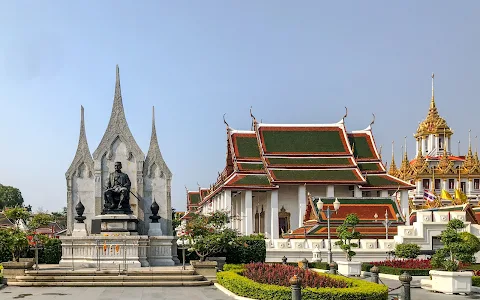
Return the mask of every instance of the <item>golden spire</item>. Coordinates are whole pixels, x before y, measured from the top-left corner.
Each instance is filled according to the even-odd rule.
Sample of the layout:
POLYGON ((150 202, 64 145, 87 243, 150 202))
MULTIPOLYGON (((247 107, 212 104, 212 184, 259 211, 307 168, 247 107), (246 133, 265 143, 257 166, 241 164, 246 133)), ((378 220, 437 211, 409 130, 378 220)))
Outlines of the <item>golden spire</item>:
POLYGON ((471 129, 469 129, 469 143, 468 152, 467 156, 473 156, 471 144, 471 129))
POLYGON ((480 172, 480 166, 478 160, 478 155, 476 151, 475 153, 475 157, 472 152, 471 141, 471 130, 469 130, 469 145, 468 152, 466 156, 462 166, 464 171, 468 173, 469 174, 476 173, 480 172))
POLYGON ((392 149, 391 162, 390 167, 388 173, 389 175, 394 176, 396 177, 398 174, 398 170, 395 163, 394 154, 394 141, 392 141, 392 149))
POLYGON ((405 135, 405 146, 403 147, 404 153, 403 158, 400 169, 399 168, 398 177, 401 178, 403 180, 405 180, 409 178, 411 174, 411 168, 410 163, 408 159, 407 148, 407 138, 405 135))
POLYGON ((416 138, 430 135, 431 134, 436 134, 440 133, 444 128, 449 136, 454 132, 449 128, 445 119, 440 116, 436 107, 434 93, 434 75, 432 72, 432 93, 429 110, 427 115, 425 119, 419 124, 417 131, 415 135, 416 138))

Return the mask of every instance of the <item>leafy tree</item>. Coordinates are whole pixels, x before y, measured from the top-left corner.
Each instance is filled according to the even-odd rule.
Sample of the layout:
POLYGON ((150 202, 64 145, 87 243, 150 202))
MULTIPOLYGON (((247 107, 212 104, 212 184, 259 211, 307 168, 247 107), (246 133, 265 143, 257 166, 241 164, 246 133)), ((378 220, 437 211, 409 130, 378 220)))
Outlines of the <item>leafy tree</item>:
POLYGON ((402 258, 413 259, 417 258, 420 253, 420 246, 416 244, 407 243, 405 244, 397 244, 395 250, 395 255, 398 257, 402 258))
POLYGON ((480 251, 480 241, 473 235, 467 232, 459 232, 459 230, 465 228, 463 221, 457 219, 449 220, 446 230, 442 231, 440 237, 444 247, 436 251, 436 252, 432 257, 431 263, 434 268, 444 269, 448 271, 457 271, 459 267, 459 263, 472 263, 476 260, 474 256, 476 252, 480 251))
POLYGON ((28 223, 27 222, 30 217, 30 214, 25 208, 21 207, 16 207, 12 208, 5 208, 4 211, 5 216, 13 222, 18 229, 19 226, 21 221, 24 221, 24 223, 28 223))
POLYGON ((25 232, 17 228, 7 228, 2 230, 1 228, 0 233, 2 248, 6 248, 11 253, 12 261, 19 261, 20 256, 28 249, 28 241, 27 236, 25 232))
POLYGON ((177 213, 176 212, 175 208, 172 207, 172 229, 174 233, 176 232, 176 228, 181 225, 181 221, 177 213))
POLYGON ((358 248, 358 243, 352 243, 351 240, 355 239, 359 240, 361 236, 360 232, 355 231, 356 227, 359 222, 359 217, 353 213, 348 215, 345 219, 343 224, 338 227, 336 231, 340 240, 335 243, 335 245, 339 245, 346 255, 347 261, 351 261, 353 256, 357 255, 351 248, 358 248))
POLYGON ((190 221, 186 224, 185 232, 190 243, 190 247, 188 251, 197 253, 201 261, 205 261, 206 257, 225 252, 228 247, 236 243, 237 231, 226 226, 229 222, 229 217, 227 212, 221 211, 217 211, 207 215, 194 215, 190 221))
POLYGON ((0 184, 0 209, 4 209, 6 207, 11 207, 22 206, 24 202, 24 200, 21 193, 19 189, 11 186, 5 186, 0 184))
POLYGON ((41 227, 50 225, 54 220, 54 218, 52 215, 45 213, 37 213, 32 216, 29 223, 28 224, 29 229, 34 230, 35 230, 41 227))

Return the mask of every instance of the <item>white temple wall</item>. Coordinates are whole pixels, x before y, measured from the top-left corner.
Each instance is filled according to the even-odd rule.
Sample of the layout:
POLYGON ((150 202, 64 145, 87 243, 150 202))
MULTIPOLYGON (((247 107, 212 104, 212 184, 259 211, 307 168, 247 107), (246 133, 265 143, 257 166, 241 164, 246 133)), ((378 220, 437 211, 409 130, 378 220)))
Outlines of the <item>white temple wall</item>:
POLYGON ((144 196, 143 207, 145 219, 144 233, 148 232, 148 226, 151 222, 150 217, 152 213, 150 208, 154 198, 159 206, 159 210, 158 214, 161 218, 159 221, 161 224, 162 233, 166 236, 169 231, 169 224, 171 224, 171 205, 167 196, 168 186, 167 179, 163 171, 155 164, 153 164, 144 177, 144 196), (162 199, 167 199, 165 204, 162 203, 162 199))
MULTIPOLYGON (((102 200, 103 196, 104 189, 108 181, 109 174, 115 171, 114 167, 114 163, 118 161, 122 163, 122 172, 127 174, 131 182, 131 192, 138 196, 137 187, 137 164, 135 159, 133 156, 129 157, 129 152, 127 148, 125 143, 119 138, 117 138, 110 147, 110 153, 102 157, 101 163, 102 181, 102 200)), ((134 215, 137 216, 139 215, 138 201, 134 196, 130 195, 130 204, 134 215)))
POLYGON ((289 228, 294 229, 298 228, 297 221, 299 217, 298 194, 298 185, 283 185, 279 187, 278 194, 278 206, 279 212, 284 206, 286 212, 290 213, 290 221, 289 228))
POLYGON ((309 193, 313 196, 311 197, 326 197, 326 186, 324 185, 307 185, 306 189, 308 193, 309 193))
POLYGON ((85 167, 85 164, 82 164, 78 170, 79 173, 73 175, 71 181, 72 179, 72 198, 67 200, 71 203, 67 206, 72 217, 69 219, 68 228, 71 232, 73 229, 74 218, 77 214, 76 215, 75 207, 80 200, 85 207, 84 216, 88 219, 84 220, 87 225, 87 230, 90 231, 92 218, 95 217, 95 207, 94 184, 94 176, 89 177, 88 171, 85 167))

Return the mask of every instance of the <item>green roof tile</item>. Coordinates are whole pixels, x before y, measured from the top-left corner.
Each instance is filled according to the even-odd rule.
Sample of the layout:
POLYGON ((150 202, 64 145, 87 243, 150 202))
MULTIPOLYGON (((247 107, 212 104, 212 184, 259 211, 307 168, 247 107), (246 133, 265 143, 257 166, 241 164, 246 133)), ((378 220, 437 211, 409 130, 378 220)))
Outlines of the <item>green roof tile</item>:
POLYGON ((352 182, 362 182, 362 180, 357 177, 355 170, 271 170, 276 181, 317 181, 334 182, 338 181, 345 182, 343 181, 352 182))
POLYGON ((367 174, 367 183, 364 187, 369 187, 369 186, 373 187, 392 186, 406 186, 406 185, 391 178, 386 175, 382 175, 376 176, 375 175, 369 176, 367 174))
POLYGON ((353 149, 354 153, 354 156, 359 159, 372 159, 376 158, 376 157, 372 151, 371 151, 368 140, 369 139, 366 135, 358 136, 349 135, 349 140, 350 144, 353 149))
POLYGON ((235 186, 239 185, 243 186, 247 185, 266 186, 270 186, 270 183, 266 175, 248 175, 244 177, 229 184, 235 186))
POLYGON ((190 203, 193 204, 198 204, 200 201, 200 195, 201 194, 197 193, 192 194, 194 193, 190 194, 189 195, 190 199, 190 203))
POLYGON ((264 166, 263 167, 263 163, 238 163, 239 169, 241 170, 254 171, 263 170, 264 166))
POLYGON ((341 131, 292 131, 279 131, 261 130, 263 141, 266 152, 273 153, 289 153, 293 154, 304 153, 345 153, 347 152, 343 143, 343 135, 341 131))
POLYGON ((349 166, 353 165, 349 158, 344 158, 332 157, 330 158, 268 158, 267 161, 268 165, 273 167, 276 166, 313 166, 317 167, 326 166, 349 166))
POLYGON ((367 171, 383 171, 382 166, 381 168, 380 163, 358 163, 359 169, 364 172, 367 171))
POLYGON ((260 158, 260 154, 259 152, 258 145, 256 137, 244 137, 238 136, 235 138, 236 144, 236 146, 238 150, 238 154, 237 159, 242 157, 249 158, 260 158))

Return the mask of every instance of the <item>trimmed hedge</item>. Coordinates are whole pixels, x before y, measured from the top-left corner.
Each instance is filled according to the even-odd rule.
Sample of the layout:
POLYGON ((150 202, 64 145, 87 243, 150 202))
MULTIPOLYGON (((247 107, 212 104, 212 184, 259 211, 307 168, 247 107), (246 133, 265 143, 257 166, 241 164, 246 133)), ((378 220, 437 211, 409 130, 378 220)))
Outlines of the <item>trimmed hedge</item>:
MULTIPOLYGON (((312 268, 325 270, 329 270, 330 268, 328 263, 326 262, 315 262, 313 263, 309 262, 308 264, 308 268, 312 268)), ((287 262, 287 265, 296 266, 298 266, 298 263, 291 262, 287 262)))
POLYGON ((475 286, 480 287, 480 276, 473 276, 472 279, 472 285, 475 286))
MULTIPOLYGON (((341 276, 327 275, 352 284, 352 288, 306 288, 302 289, 302 300, 332 300, 336 299, 355 300, 361 300, 365 299, 374 300, 386 300, 388 296, 388 287, 363 280, 346 278, 341 276)), ((241 270, 217 272, 217 277, 218 283, 237 295, 256 299, 265 300, 275 299, 278 300, 291 300, 291 288, 281 286, 264 284, 258 283, 245 277, 240 275, 241 270)))
POLYGON ((62 255, 62 244, 61 240, 57 239, 50 239, 45 243, 44 248, 44 262, 47 264, 57 264, 60 262, 62 255))
MULTIPOLYGON (((400 275, 404 273, 404 272, 408 272, 411 276, 429 276, 429 273, 430 269, 416 269, 396 268, 384 266, 377 266, 379 269, 380 273, 387 274, 396 275, 400 275)), ((368 263, 363 263, 362 266, 362 271, 370 272, 370 269, 375 265, 368 263)))
POLYGON ((252 235, 248 236, 243 236, 236 238, 239 245, 235 245, 227 248, 227 252, 224 254, 218 254, 218 256, 226 256, 226 263, 233 264, 244 264, 254 262, 265 262, 266 256, 266 245, 265 240, 263 235, 252 235))

